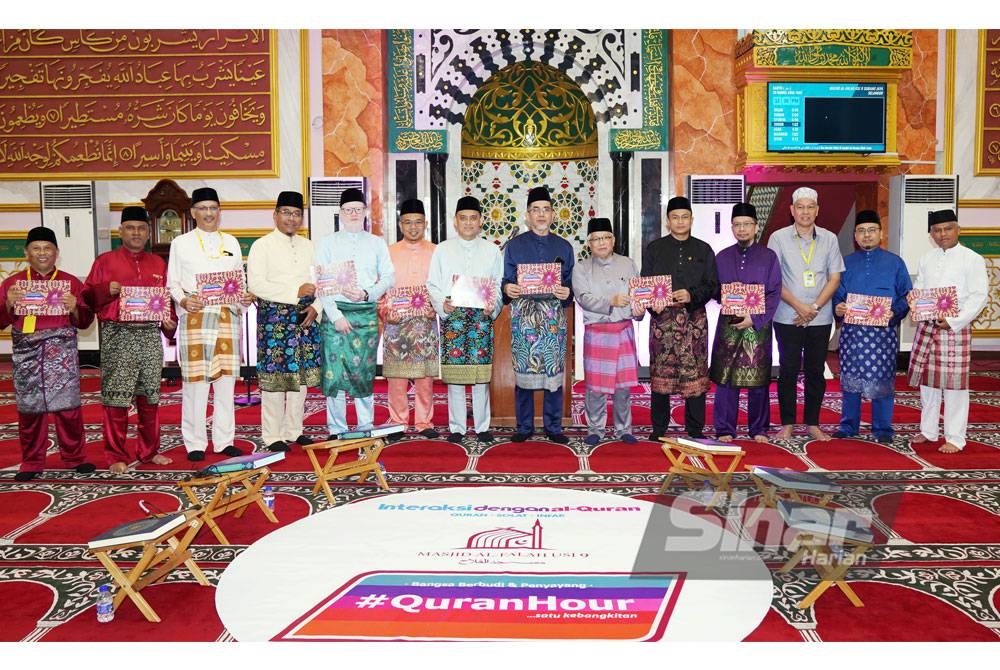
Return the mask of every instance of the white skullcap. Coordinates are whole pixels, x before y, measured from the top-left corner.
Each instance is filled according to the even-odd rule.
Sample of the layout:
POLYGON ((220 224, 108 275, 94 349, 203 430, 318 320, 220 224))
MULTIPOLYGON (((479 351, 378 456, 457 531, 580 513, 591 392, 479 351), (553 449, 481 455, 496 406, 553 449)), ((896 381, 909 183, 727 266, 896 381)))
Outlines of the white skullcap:
POLYGON ((810 199, 818 203, 818 194, 816 190, 808 187, 800 187, 793 192, 792 197, 792 203, 793 203, 801 199, 810 199))

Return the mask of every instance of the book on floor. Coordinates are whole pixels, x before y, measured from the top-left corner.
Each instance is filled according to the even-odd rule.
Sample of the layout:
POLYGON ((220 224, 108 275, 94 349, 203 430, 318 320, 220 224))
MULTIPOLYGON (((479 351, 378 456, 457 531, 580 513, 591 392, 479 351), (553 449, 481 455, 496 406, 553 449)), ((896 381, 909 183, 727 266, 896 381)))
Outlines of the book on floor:
POLYGON ((797 471, 783 468, 759 466, 754 466, 752 473, 765 481, 776 486, 803 491, 826 492, 839 492, 842 487, 828 476, 820 473, 797 471))
POLYGON ((850 509, 821 507, 813 505, 785 500, 778 500, 777 506, 782 519, 790 528, 826 538, 869 543, 873 541, 874 534, 871 528, 871 519, 850 509))
POLYGON ((714 452, 738 453, 743 451, 743 448, 738 445, 708 438, 677 437, 673 440, 678 443, 687 446, 714 452))
POLYGON ((145 542, 152 540, 171 530, 175 529, 186 521, 186 516, 183 511, 170 514, 144 518, 123 524, 105 532, 88 542, 88 548, 95 549, 118 545, 145 542))
POLYGON ((250 470, 263 467, 284 459, 286 452, 258 452, 229 458, 212 464, 201 470, 199 475, 216 475, 245 470, 250 470))
POLYGON ((391 434, 404 432, 405 428, 402 424, 382 424, 369 430, 358 430, 341 433, 337 438, 341 440, 380 437, 391 434))

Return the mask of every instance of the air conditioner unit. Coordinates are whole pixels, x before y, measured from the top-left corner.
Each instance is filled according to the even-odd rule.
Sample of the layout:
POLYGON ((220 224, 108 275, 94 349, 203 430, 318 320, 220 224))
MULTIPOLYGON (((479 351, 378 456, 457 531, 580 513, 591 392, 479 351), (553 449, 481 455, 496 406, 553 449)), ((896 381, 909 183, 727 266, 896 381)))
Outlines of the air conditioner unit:
MULTIPOLYGON (((945 209, 957 210, 958 194, 958 175, 898 175, 890 179, 889 207, 890 215, 890 229, 887 243, 888 249, 902 257, 911 275, 915 279, 921 257, 934 246, 928 231, 928 216, 930 212, 945 209)), ((900 335, 901 351, 911 351, 915 329, 907 318, 901 324, 900 335)))
POLYGON ((709 244, 716 253, 735 243, 730 224, 731 214, 733 205, 744 201, 745 185, 744 177, 740 175, 726 176, 701 176, 691 175, 686 178, 686 193, 692 205, 693 224, 691 235, 709 244))
POLYGON ((310 191, 309 206, 309 238, 316 242, 326 235, 339 229, 339 210, 340 198, 344 191, 350 188, 357 188, 364 192, 369 205, 368 180, 364 177, 345 177, 310 179, 309 187, 310 191))
MULTIPOLYGON (((41 225, 54 231, 60 252, 58 264, 59 270, 75 275, 83 282, 99 252, 110 250, 110 213, 107 183, 83 182, 40 182, 41 225)), ((97 325, 79 333, 78 342, 80 351, 95 351, 99 349, 97 325)))

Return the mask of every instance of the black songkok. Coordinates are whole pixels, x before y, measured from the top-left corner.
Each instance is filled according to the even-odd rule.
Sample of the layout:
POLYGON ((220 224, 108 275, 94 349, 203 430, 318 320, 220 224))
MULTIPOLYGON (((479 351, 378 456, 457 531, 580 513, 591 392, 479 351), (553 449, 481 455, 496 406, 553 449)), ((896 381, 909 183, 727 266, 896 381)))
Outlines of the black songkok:
POLYGON ((418 199, 408 199, 401 204, 399 214, 400 217, 409 214, 416 214, 425 215, 425 209, 422 201, 418 199))
POLYGON ((936 224, 955 222, 958 221, 957 216, 953 210, 949 209, 933 211, 928 214, 928 232, 932 226, 936 224))
POLYGON ((670 199, 667 204, 667 214, 674 210, 685 210, 690 211, 692 210, 690 202, 687 197, 678 196, 670 199))
POLYGON ((120 222, 123 223, 130 221, 141 221, 149 224, 149 218, 148 213, 144 207, 136 206, 127 206, 122 209, 120 222))
POLYGON ((587 235, 597 232, 604 232, 613 233, 611 222, 608 218, 603 218, 599 217, 597 218, 591 218, 588 223, 587 231, 587 235))
POLYGON ((528 194, 527 205, 529 207, 536 201, 546 201, 551 203, 551 197, 547 187, 541 186, 530 189, 528 194))
POLYGON ((289 207, 296 208, 301 210, 304 209, 304 199, 302 193, 291 191, 282 191, 278 196, 276 203, 275 209, 283 207, 289 207))
POLYGON ((58 245, 55 234, 53 230, 42 226, 38 226, 29 230, 26 238, 25 247, 36 241, 49 242, 58 247, 58 245))
POLYGON ((735 203, 732 209, 731 219, 734 219, 738 217, 751 217, 756 223, 757 219, 757 214, 755 206, 749 203, 735 203))
POLYGON ((210 187, 202 187, 194 190, 192 194, 192 204, 196 204, 203 201, 212 201, 219 203, 220 201, 217 193, 215 189, 210 187))
POLYGON ((367 206, 364 194, 361 190, 354 188, 349 188, 342 192, 340 203, 340 207, 352 202, 358 202, 363 205, 367 206))
POLYGON ((478 199, 472 196, 464 196, 457 201, 455 213, 465 210, 470 210, 482 213, 481 203, 478 199))
POLYGON ((855 227, 862 224, 869 223, 877 223, 881 228, 881 221, 878 213, 873 210, 863 210, 858 212, 857 212, 855 220, 855 227))

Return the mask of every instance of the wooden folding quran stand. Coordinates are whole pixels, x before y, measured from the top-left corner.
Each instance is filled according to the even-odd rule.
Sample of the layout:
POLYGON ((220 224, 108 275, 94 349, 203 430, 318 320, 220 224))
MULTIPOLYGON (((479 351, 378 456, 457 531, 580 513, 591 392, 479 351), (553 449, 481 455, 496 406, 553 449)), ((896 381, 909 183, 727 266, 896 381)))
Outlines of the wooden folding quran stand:
POLYGON ((158 623, 162 620, 139 592, 146 587, 164 580, 169 573, 181 564, 185 565, 200 584, 210 586, 208 579, 194 561, 188 547, 201 528, 200 509, 190 509, 184 512, 186 521, 152 539, 144 541, 127 541, 119 544, 89 549, 108 571, 112 579, 119 588, 113 599, 113 605, 116 611, 126 597, 130 598, 148 621, 158 623), (141 555, 133 568, 126 574, 111 557, 111 552, 141 546, 141 555), (174 536, 186 530, 180 541, 174 536))
POLYGON ((369 474, 373 474, 380 489, 388 491, 389 487, 379 464, 378 460, 385 443, 381 438, 367 437, 314 443, 302 446, 309 458, 318 479, 311 492, 315 495, 321 487, 331 505, 335 503, 334 497, 329 482, 355 475, 359 476, 358 483, 363 483, 369 474), (336 461, 341 452, 357 450, 357 459, 337 464, 336 461), (318 450, 327 450, 329 454, 325 465, 321 466, 316 454, 318 450))
POLYGON ((270 474, 270 469, 266 467, 230 472, 217 475, 196 476, 177 483, 194 506, 204 506, 202 519, 221 544, 230 545, 228 539, 215 521, 219 517, 235 510, 235 518, 241 518, 248 506, 256 503, 271 523, 278 524, 278 519, 263 501, 262 490, 270 474), (215 492, 207 502, 200 500, 195 489, 204 486, 215 486, 215 492), (231 493, 230 486, 234 489, 231 493))
POLYGON ((811 606, 828 588, 836 585, 855 607, 864 607, 863 602, 844 579, 847 570, 855 564, 861 556, 873 547, 874 535, 867 520, 847 509, 821 508, 816 506, 779 499, 777 503, 778 511, 786 524, 798 533, 789 545, 789 549, 795 551, 792 557, 779 569, 778 573, 787 573, 808 555, 822 581, 796 606, 801 610, 811 606))
POLYGON ((841 486, 827 476, 820 473, 795 471, 781 468, 747 465, 746 469, 750 472, 750 477, 761 494, 760 503, 747 520, 747 525, 755 523, 765 508, 776 509, 778 500, 784 499, 796 502, 812 504, 821 507, 827 507, 835 494, 840 492, 841 486))
POLYGON ((661 437, 662 449, 669 460, 671 464, 666 477, 659 490, 659 494, 663 494, 676 476, 698 483, 708 481, 714 489, 714 493, 706 508, 712 508, 721 494, 729 495, 731 491, 730 482, 732 476, 738 467, 745 453, 738 445, 699 443, 682 438, 676 439, 661 437), (731 462, 725 470, 720 470, 715 460, 716 456, 731 457, 731 462))

